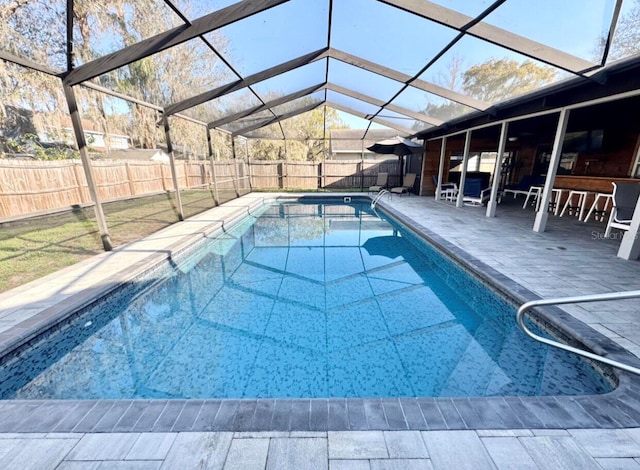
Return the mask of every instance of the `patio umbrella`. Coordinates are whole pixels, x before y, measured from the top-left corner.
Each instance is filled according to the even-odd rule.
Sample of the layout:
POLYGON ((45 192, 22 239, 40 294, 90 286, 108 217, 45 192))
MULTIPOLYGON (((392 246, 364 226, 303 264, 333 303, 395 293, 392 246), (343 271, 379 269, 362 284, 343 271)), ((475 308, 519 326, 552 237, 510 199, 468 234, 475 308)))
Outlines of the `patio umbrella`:
POLYGON ((418 153, 422 150, 422 145, 414 142, 408 139, 403 138, 399 136, 395 136, 395 137, 377 142, 371 146, 367 147, 367 149, 380 154, 394 154, 401 157, 407 155, 418 153))
POLYGON ((403 172, 403 156, 420 153, 422 149, 422 145, 405 138, 398 136, 397 136, 377 142, 366 148, 370 151, 381 154, 393 154, 399 156, 400 164, 400 184, 402 184, 403 172))

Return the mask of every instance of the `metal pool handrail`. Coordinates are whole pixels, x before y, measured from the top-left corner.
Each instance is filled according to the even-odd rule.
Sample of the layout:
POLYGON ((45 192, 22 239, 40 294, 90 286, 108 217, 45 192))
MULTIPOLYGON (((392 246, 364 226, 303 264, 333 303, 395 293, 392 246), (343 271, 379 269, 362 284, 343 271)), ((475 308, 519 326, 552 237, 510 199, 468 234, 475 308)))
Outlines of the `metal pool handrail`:
POLYGON ((371 203, 371 208, 374 209, 377 202, 386 194, 391 192, 387 191, 389 190, 384 189, 380 190, 371 203))
POLYGON ((528 329, 524 322, 526 310, 538 306, 568 304, 579 303, 628 299, 640 297, 640 290, 630 291, 567 297, 536 300, 527 302, 520 306, 517 312, 517 322, 522 331, 530 337, 535 340, 551 346, 571 352, 612 366, 635 374, 640 375, 640 369, 590 352, 539 336, 528 329))

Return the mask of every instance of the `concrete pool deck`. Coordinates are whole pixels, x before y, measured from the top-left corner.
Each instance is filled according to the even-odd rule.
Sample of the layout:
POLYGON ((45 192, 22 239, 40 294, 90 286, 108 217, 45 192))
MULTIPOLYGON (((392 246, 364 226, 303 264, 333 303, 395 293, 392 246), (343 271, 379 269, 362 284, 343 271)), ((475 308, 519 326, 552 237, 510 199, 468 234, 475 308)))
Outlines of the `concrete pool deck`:
MULTIPOLYGON (((523 400, 500 400, 482 409, 470 407, 468 399, 434 400, 380 400, 366 404, 356 400, 322 404, 321 428, 312 428, 314 402, 307 400, 301 418, 300 407, 286 401, 206 402, 196 400, 164 402, 125 400, 78 401, 61 409, 56 401, 0 403, 0 464, 5 468, 162 468, 189 468, 201 462, 208 468, 281 468, 547 468, 640 468, 640 426, 640 411, 625 408, 625 397, 618 397, 607 413, 588 397, 565 410, 552 398, 540 407, 523 400), (261 412, 269 416, 269 430, 262 426, 240 431, 230 426, 251 416, 251 424, 261 412), (302 419, 308 427, 302 430, 296 424, 302 419)), ((550 217, 547 233, 532 233, 533 213, 507 204, 498 208, 498 218, 485 219, 483 208, 469 207, 458 209, 429 198, 397 196, 380 204, 404 216, 502 275, 541 297, 640 289, 640 262, 616 259, 618 241, 601 239, 604 223, 585 224, 566 218, 550 217)), ((261 203, 263 198, 278 195, 253 193, 113 252, 107 253, 39 281, 0 295, 0 347, 5 348, 49 322, 61 317, 74 301, 88 302, 93 296, 134 275, 152 260, 185 247, 184 236, 207 231, 261 203)), ((606 304, 584 304, 563 309, 636 355, 640 350, 640 329, 637 324, 638 300, 606 304)), ((628 398, 637 401, 634 388, 628 398)))

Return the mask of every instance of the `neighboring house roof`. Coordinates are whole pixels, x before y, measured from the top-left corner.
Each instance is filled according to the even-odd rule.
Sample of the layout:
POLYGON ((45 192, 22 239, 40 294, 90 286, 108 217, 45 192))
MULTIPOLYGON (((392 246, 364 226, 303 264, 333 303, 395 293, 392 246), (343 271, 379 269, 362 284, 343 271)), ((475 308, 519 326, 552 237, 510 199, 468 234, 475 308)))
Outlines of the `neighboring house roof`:
POLYGON ((367 132, 363 143, 363 138, 365 131, 364 129, 335 129, 330 131, 330 149, 331 153, 362 153, 364 148, 364 153, 373 153, 366 148, 381 140, 396 136, 399 132, 389 129, 371 129, 367 132))
POLYGON ((162 149, 122 149, 120 150, 114 150, 102 156, 101 159, 120 160, 152 161, 169 162, 169 157, 162 149))

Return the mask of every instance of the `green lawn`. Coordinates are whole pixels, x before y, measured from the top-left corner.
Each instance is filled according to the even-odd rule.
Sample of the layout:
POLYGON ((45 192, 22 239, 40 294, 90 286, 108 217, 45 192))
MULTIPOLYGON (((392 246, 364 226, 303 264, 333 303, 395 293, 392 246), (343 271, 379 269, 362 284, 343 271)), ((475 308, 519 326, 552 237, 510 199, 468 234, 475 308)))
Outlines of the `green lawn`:
MULTIPOLYGON (((102 252, 103 250, 94 214, 93 207, 73 212, 31 219, 0 226, 0 292, 8 290, 56 271, 102 252)), ((163 194, 154 196, 104 204, 104 210, 112 242, 115 247, 151 234, 179 220, 173 195, 163 194)), ((181 196, 185 218, 189 217, 215 206, 212 193, 207 190, 181 191, 181 196)), ((219 194, 222 201, 230 200, 235 197, 235 193, 219 194)))

